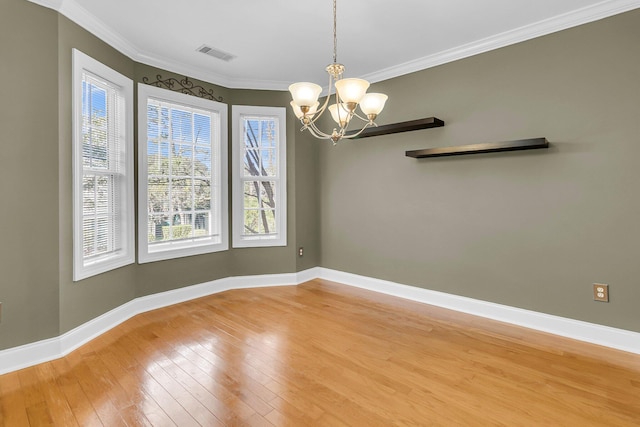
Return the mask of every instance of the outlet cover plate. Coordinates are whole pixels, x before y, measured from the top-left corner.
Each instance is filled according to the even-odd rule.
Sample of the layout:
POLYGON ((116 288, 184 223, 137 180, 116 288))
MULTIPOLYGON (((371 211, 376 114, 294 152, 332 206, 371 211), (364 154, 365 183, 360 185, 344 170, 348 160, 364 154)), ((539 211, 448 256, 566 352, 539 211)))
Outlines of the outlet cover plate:
POLYGON ((595 301, 608 302, 609 302, 609 292, 608 285, 606 284, 602 284, 594 283, 593 286, 593 297, 595 301))

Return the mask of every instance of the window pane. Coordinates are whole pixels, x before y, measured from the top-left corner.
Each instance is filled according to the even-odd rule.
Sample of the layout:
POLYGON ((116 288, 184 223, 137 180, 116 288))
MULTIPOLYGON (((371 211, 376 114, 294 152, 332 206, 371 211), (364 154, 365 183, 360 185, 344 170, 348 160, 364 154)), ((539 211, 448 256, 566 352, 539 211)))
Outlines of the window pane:
POLYGON ((94 242, 95 244, 95 217, 88 217, 83 219, 82 227, 82 231, 83 257, 85 258, 94 255, 95 251, 94 242))
POLYGON ((198 144, 202 144, 211 145, 211 120, 209 116, 198 114, 194 114, 194 124, 195 132, 194 143, 198 144))
POLYGON ((209 236, 211 233, 211 216, 209 212, 200 212, 195 215, 194 226, 194 237, 198 237, 209 236))
POLYGON ((260 167, 260 151, 257 149, 247 148, 244 154, 244 176, 261 176, 260 167))
POLYGON ((169 112, 169 108, 165 107, 164 107, 160 109, 160 137, 163 139, 168 139, 169 137, 170 116, 169 112))
MULTIPOLYGON (((164 227, 169 227, 169 223, 165 215, 148 215, 148 242, 156 242, 165 240, 164 227)), ((168 232, 170 231, 166 228, 166 236, 168 239, 168 232)))
POLYGON ((172 214, 172 223, 170 227, 170 236, 171 240, 179 240, 191 238, 193 236, 192 217, 192 213, 182 213, 178 214, 172 214))
POLYGON ((108 168, 108 162, 107 153, 108 147, 108 141, 107 126, 109 118, 107 115, 107 91, 93 84, 89 81, 84 81, 83 86, 82 125, 81 129, 82 137, 83 166, 97 168, 108 168))
POLYGON ((248 147, 258 148, 259 146, 258 138, 259 134, 259 121, 257 120, 247 119, 244 125, 245 132, 244 136, 245 146, 248 147))
POLYGON ((276 176, 278 164, 277 161, 277 121, 273 118, 251 118, 244 120, 244 128, 245 134, 243 135, 244 147, 244 176, 276 176))
POLYGON ((266 210, 262 212, 261 225, 262 226, 261 231, 266 234, 272 234, 277 232, 276 223, 275 210, 266 210))
POLYGON ((104 216, 102 216, 97 218, 96 225, 96 251, 100 254, 108 252, 109 248, 110 235, 109 218, 104 216))
POLYGON ((147 138, 151 140, 157 140, 160 136, 160 111, 158 106, 150 104, 147 107, 147 138))
POLYGON ((94 168, 107 169, 108 167, 108 154, 107 133, 106 129, 98 127, 91 127, 90 138, 91 143, 89 149, 89 154, 91 158, 91 162, 90 167, 94 168))
POLYGON ((277 176, 277 166, 276 149, 264 149, 260 151, 261 155, 261 169, 260 174, 263 176, 277 176))
POLYGON ((95 204, 96 208, 96 213, 99 214, 105 215, 109 213, 109 199, 111 188, 109 184, 109 177, 99 176, 96 181, 96 200, 95 204))
POLYGON ((169 142, 161 142, 156 145, 155 143, 149 141, 147 148, 147 155, 148 159, 147 166, 149 175, 156 175, 169 176, 169 142))
POLYGON ((211 183, 209 179, 197 178, 193 180, 194 186, 194 204, 196 210, 210 210, 212 202, 211 201, 211 183))
POLYGON ((265 148, 268 147, 276 148, 276 121, 270 118, 261 120, 261 147, 265 148))
POLYGON ((179 110, 174 108, 171 112, 171 128, 172 132, 171 139, 178 141, 191 142, 193 138, 192 127, 192 114, 186 111, 179 110))
POLYGON ((91 215, 95 214, 96 210, 95 191, 96 193, 95 176, 89 175, 84 175, 82 179, 83 189, 83 216, 91 215))
POLYGON ((248 235, 256 235, 260 233, 260 214, 259 216, 260 211, 258 210, 249 209, 244 211, 244 229, 243 234, 248 235))
POLYGON ((193 196, 192 179, 180 178, 179 179, 173 178, 171 181, 171 193, 172 211, 178 211, 193 210, 193 196))
POLYGON ((199 176, 211 176, 212 158, 211 151, 210 147, 196 146, 195 149, 194 175, 199 176))
POLYGON ((276 195, 277 187, 276 182, 272 181, 262 181, 260 188, 260 198, 261 208, 269 208, 273 209, 276 208, 276 195))
POLYGON ((193 150, 191 145, 183 144, 172 144, 172 158, 171 163, 173 176, 189 176, 193 175, 193 150))
POLYGON ((244 183, 244 209, 253 208, 259 208, 259 203, 258 188, 259 182, 253 181, 249 181, 244 183))
POLYGON ((150 212, 169 212, 169 178, 150 177, 148 183, 148 206, 150 212))

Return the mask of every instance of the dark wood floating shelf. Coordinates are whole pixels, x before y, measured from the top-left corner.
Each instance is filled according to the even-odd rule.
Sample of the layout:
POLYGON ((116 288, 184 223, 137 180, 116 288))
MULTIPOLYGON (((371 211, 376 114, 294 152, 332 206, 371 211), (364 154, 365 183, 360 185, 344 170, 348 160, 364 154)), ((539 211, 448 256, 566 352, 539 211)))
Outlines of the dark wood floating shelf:
POLYGON ((432 128, 441 127, 445 125, 444 121, 434 117, 430 117, 421 119, 385 125, 374 127, 370 127, 364 130, 356 139, 360 139, 370 137, 418 130, 432 128))
POLYGON ((406 151, 406 157, 420 158, 450 156, 483 153, 524 150, 533 149, 548 148, 549 144, 546 138, 533 138, 520 140, 501 142, 486 143, 449 147, 434 148, 417 150, 406 151))

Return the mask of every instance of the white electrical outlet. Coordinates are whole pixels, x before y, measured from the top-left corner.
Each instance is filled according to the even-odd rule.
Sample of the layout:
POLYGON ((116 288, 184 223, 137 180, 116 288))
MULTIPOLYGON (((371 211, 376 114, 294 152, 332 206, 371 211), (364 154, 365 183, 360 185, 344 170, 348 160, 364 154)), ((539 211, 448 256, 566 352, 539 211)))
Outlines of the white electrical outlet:
POLYGON ((606 284, 602 284, 594 283, 593 286, 593 297, 595 301, 608 302, 609 302, 609 292, 608 285, 606 284))

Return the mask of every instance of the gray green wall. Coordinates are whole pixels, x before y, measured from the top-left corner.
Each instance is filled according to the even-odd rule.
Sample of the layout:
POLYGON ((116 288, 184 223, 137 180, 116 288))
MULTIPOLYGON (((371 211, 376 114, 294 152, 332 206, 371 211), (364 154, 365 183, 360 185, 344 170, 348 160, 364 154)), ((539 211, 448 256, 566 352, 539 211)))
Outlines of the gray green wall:
MULTIPOLYGON (((317 199, 315 161, 309 154, 317 150, 310 140, 295 141, 299 135, 292 112, 287 111, 288 209, 288 247, 246 248, 139 265, 133 264, 77 282, 72 282, 72 130, 71 115, 72 49, 76 48, 137 82, 144 77, 184 77, 138 63, 123 55, 63 16, 24 0, 4 0, 0 5, 0 81, 4 82, 0 99, 0 111, 5 131, 2 142, 3 150, 0 160, 0 204, 2 223, 0 299, 3 305, 0 326, 0 350, 60 335, 137 297, 231 276, 295 272, 319 264, 317 199), (310 247, 302 259, 297 256, 298 246, 310 247), (298 219, 296 212, 298 205, 308 209, 304 216, 298 219)), ((288 106, 287 92, 233 90, 193 80, 211 89, 229 105, 251 105, 288 106)))
POLYGON ((640 200, 638 188, 640 181, 640 55, 640 9, 631 12, 374 85, 374 89, 390 95, 379 124, 436 116, 447 123, 443 128, 365 139, 320 148, 321 266, 473 298, 640 332, 640 200), (519 139, 545 136, 551 143, 551 149, 418 160, 405 157, 405 150, 519 139), (592 302, 591 283, 609 283, 611 303, 592 302))
POLYGON ((0 5, 0 120, 2 130, 0 145, 0 300, 2 304, 2 318, 0 324, 0 349, 55 336, 58 332, 58 236, 58 122, 57 13, 22 0, 1 0, 0 5))
POLYGON ((57 64, 59 72, 58 89, 58 126, 59 130, 58 147, 58 171, 59 180, 58 197, 60 225, 59 230, 59 246, 57 254, 59 258, 60 272, 58 284, 60 293, 59 306, 49 308, 59 310, 59 332, 63 333, 135 298, 136 274, 136 265, 130 265, 77 282, 72 282, 73 266, 72 142, 72 49, 76 48, 130 78, 134 79, 135 63, 63 16, 58 14, 57 64))
MULTIPOLYGON (((640 10, 374 85, 391 96, 379 123, 384 124, 435 115, 448 123, 442 128, 348 142, 333 147, 300 133, 295 119, 288 110, 288 247, 279 248, 249 248, 139 265, 131 265, 78 282, 72 282, 71 127, 71 49, 75 47, 138 82, 145 76, 173 74, 134 62, 57 13, 23 0, 3 0, 0 4, 0 116, 3 120, 2 153, 0 157, 0 300, 3 304, 0 326, 0 350, 59 335, 137 297, 230 276, 296 272, 316 265, 640 332, 636 306, 640 298, 640 287, 634 281, 638 274, 640 203, 635 185, 639 180, 640 134, 640 61, 636 52, 640 33, 640 10), (546 151, 492 154, 418 161, 404 157, 404 150, 525 138, 545 135, 553 145, 546 151), (611 284, 610 304, 592 302, 590 283, 603 282, 611 284), (296 255, 299 246, 306 248, 304 258, 296 255)), ((287 92, 233 90, 204 83, 230 104, 288 106, 287 92)))

